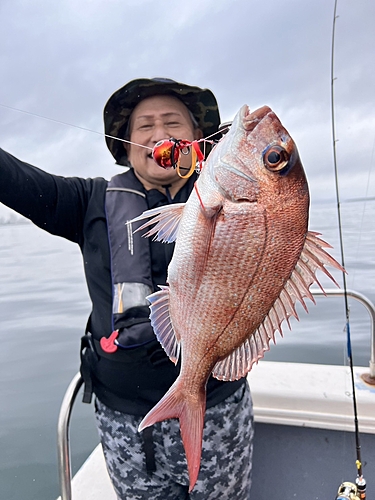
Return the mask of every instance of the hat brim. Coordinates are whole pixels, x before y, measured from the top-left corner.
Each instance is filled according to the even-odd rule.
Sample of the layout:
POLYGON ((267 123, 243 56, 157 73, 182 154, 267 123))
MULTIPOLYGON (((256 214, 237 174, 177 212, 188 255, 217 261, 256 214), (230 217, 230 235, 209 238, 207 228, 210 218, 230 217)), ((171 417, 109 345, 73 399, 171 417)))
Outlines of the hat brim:
POLYGON ((128 165, 127 153, 122 142, 115 138, 123 139, 127 128, 130 116, 135 107, 144 99, 156 95, 171 95, 181 100, 193 114, 205 138, 217 132, 220 122, 220 116, 216 99, 214 95, 210 90, 188 85, 163 78, 157 78, 153 79, 139 79, 133 80, 115 92, 109 99, 104 108, 104 122, 107 146, 118 164, 124 165, 128 165))

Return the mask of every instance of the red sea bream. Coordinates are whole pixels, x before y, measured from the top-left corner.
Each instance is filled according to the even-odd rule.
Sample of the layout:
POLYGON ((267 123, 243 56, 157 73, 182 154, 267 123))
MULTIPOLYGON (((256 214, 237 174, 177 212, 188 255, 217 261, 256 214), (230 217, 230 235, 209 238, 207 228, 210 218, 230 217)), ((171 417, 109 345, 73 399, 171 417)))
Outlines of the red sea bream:
POLYGON ((136 220, 153 216, 142 228, 155 224, 148 234, 166 242, 177 241, 168 272, 168 286, 148 297, 151 303, 151 320, 156 336, 173 362, 181 358, 181 374, 166 394, 141 422, 140 430, 164 419, 178 418, 187 459, 191 491, 199 474, 206 396, 206 384, 210 374, 221 380, 235 380, 245 376, 257 360, 262 357, 276 331, 281 332, 281 323, 296 315, 295 304, 298 300, 306 310, 304 297, 312 298, 309 288, 316 280, 315 273, 319 268, 333 279, 324 266, 342 267, 323 249, 330 246, 308 229, 309 195, 306 178, 295 144, 271 108, 263 107, 252 113, 244 105, 237 114, 229 131, 212 151, 186 204, 177 204, 150 210, 136 220))

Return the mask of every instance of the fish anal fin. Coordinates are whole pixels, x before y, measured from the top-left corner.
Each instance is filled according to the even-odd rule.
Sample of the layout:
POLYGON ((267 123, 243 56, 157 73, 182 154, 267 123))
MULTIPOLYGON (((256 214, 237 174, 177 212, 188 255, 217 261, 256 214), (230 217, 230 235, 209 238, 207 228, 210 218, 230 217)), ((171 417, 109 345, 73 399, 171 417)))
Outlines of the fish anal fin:
POLYGON ((176 364, 178 362, 180 350, 180 340, 176 337, 170 317, 169 308, 169 288, 166 286, 160 286, 160 290, 148 296, 147 299, 150 303, 150 320, 156 336, 169 358, 176 364))
POLYGON ((206 405, 206 395, 204 391, 196 398, 185 397, 183 393, 179 388, 178 379, 165 395, 150 411, 141 422, 138 430, 141 431, 152 424, 171 418, 178 418, 180 422, 180 430, 187 461, 189 477, 189 493, 193 488, 198 478, 201 456, 205 409, 206 405))
POLYGON ((274 336, 268 336, 266 329, 262 326, 255 331, 246 341, 232 352, 232 353, 222 360, 216 363, 211 374, 216 378, 225 381, 232 381, 237 380, 245 376, 251 369, 253 364, 255 363, 264 356, 264 352, 269 350, 270 339, 274 336))
POLYGON ((138 228, 135 232, 141 231, 147 228, 152 227, 143 236, 147 237, 154 236, 155 240, 165 243, 170 243, 175 241, 177 237, 178 229, 185 203, 177 203, 155 208, 144 212, 140 216, 135 218, 128 222, 129 225, 146 219, 150 219, 138 228))

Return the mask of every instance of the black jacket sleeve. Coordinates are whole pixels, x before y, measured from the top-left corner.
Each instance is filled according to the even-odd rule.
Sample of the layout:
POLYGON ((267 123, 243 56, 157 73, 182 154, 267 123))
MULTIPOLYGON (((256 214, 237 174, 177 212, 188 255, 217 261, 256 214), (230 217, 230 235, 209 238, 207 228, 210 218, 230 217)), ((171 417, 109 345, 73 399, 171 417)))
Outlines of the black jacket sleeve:
POLYGON ((84 219, 93 184, 92 179, 85 179, 52 175, 19 160, 8 153, 0 149, 0 202, 29 219, 36 225, 52 234, 60 236, 82 245, 84 219))

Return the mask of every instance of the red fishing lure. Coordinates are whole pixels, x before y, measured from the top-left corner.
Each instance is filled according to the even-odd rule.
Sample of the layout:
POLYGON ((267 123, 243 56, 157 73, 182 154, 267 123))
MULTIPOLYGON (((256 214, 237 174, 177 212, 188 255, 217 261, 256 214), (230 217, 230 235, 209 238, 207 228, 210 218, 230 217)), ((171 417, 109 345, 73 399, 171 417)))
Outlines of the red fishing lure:
POLYGON ((155 162, 161 167, 166 169, 171 168, 177 169, 178 175, 183 178, 190 177, 198 165, 201 170, 204 156, 200 148, 198 141, 193 141, 171 138, 159 141, 155 145, 152 152, 152 156, 155 162), (187 155, 191 152, 192 156, 192 163, 188 173, 184 176, 181 172, 180 161, 181 154, 187 155))

